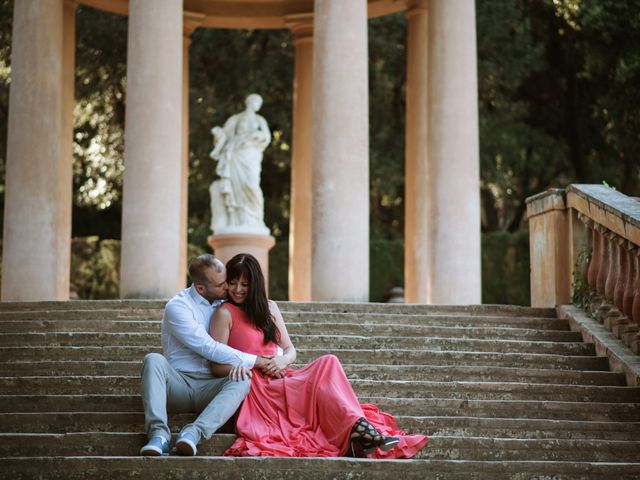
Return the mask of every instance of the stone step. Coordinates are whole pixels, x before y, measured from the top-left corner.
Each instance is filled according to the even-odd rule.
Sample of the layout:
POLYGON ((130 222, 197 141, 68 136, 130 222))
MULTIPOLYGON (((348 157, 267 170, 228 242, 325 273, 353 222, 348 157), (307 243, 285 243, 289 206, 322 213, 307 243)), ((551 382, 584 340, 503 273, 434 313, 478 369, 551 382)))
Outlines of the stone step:
MULTIPOLYGON (((369 403, 395 415, 422 417, 428 416, 486 418, 551 420, 556 421, 620 422, 640 422, 640 403, 583 402, 565 402, 550 400, 541 401, 529 400, 472 400, 449 398, 428 398, 424 397, 406 398, 392 398, 360 395, 359 400, 363 403, 369 403)), ((82 412, 89 414, 93 412, 106 413, 121 412, 141 414, 142 404, 139 394, 124 394, 112 395, 108 394, 28 395, 4 395, 0 396, 0 411, 4 416, 0 425, 19 424, 14 421, 11 413, 46 414, 82 412)), ((23 420, 36 417, 25 414, 23 420)), ((53 425, 48 419, 45 423, 47 427, 53 425)), ((42 431, 38 428, 26 431, 42 431)))
MULTIPOLYGON (((517 328, 559 331, 569 331, 568 320, 555 318, 487 316, 474 316, 455 314, 435 314, 423 315, 401 314, 369 314, 365 316, 352 313, 328 313, 282 312, 287 325, 296 323, 325 324, 353 324, 371 326, 379 325, 414 326, 483 327, 517 328)), ((159 329, 162 318, 162 311, 149 312, 149 315, 140 315, 127 311, 123 312, 114 310, 63 311, 55 311, 46 312, 0 312, 0 332, 37 331, 75 331, 80 330, 103 331, 131 331, 128 327, 139 329, 159 329)))
MULTIPOLYGON (((350 379, 446 381, 480 381, 525 382, 582 385, 601 385, 626 386, 624 374, 607 371, 581 371, 479 366, 435 365, 398 365, 376 364, 343 364, 344 369, 350 379)), ((0 370, 6 377, 25 376, 65 376, 82 375, 88 372, 98 375, 119 375, 132 376, 140 373, 142 362, 138 361, 25 361, 0 363, 0 370)), ((291 368, 300 368, 302 364, 294 364, 291 368)))
POLYGON ((329 332, 335 335, 356 335, 400 337, 429 337, 452 338, 518 340, 561 342, 582 342, 582 335, 578 332, 553 330, 547 331, 527 328, 475 326, 471 320, 467 326, 417 325, 410 325, 351 323, 288 322, 287 326, 289 333, 297 335, 323 335, 329 332))
POLYGON ((392 336, 359 336, 337 335, 290 335, 296 348, 334 348, 338 345, 342 348, 363 348, 372 349, 395 348, 427 350, 488 352, 497 353, 528 353, 566 355, 595 355, 595 349, 593 344, 578 342, 562 342, 491 340, 438 337, 427 337, 423 338, 392 336))
MULTIPOLYGON (((305 348, 335 348, 336 344, 343 348, 359 348, 378 349, 385 348, 445 350, 504 353, 505 352, 569 355, 595 355, 594 345, 580 342, 559 342, 508 340, 491 339, 487 340, 477 339, 437 337, 371 336, 347 335, 300 335, 292 334, 291 339, 296 347, 305 348)), ((160 335, 156 333, 63 332, 52 332, 50 333, 38 333, 0 334, 0 344, 5 347, 16 346, 40 346, 44 347, 61 346, 70 346, 79 347, 108 345, 131 346, 145 346, 154 347, 160 345, 160 335)))
POLYGON ((526 459, 530 461, 564 461, 621 462, 639 462, 640 442, 625 441, 569 439, 511 439, 476 437, 456 436, 454 437, 434 437, 430 440, 428 448, 423 450, 418 458, 423 458, 439 460, 465 460, 488 461, 504 460, 509 461, 526 459))
MULTIPOLYGON (((140 448, 147 442, 146 434, 139 432, 134 433, 124 432, 72 432, 68 433, 0 433, 0 457, 58 456, 136 456, 140 448)), ((198 446, 198 454, 203 455, 221 455, 233 442, 235 435, 217 433, 211 439, 201 442, 198 446)), ((175 433, 172 437, 171 446, 175 441, 175 433)))
POLYGON ((87 457, 5 457, 0 465, 0 477, 14 479, 41 478, 43 472, 47 472, 47 478, 69 480, 86 479, 89 472, 94 478, 111 479, 127 478, 134 474, 136 478, 156 480, 182 478, 197 479, 220 479, 241 478, 247 480, 263 480, 267 478, 297 479, 302 480, 356 479, 379 480, 400 477, 406 480, 433 478, 452 480, 487 479, 494 480, 499 478, 522 479, 536 478, 541 479, 554 478, 566 480, 608 478, 619 480, 636 480, 640 475, 640 463, 569 461, 532 461, 528 460, 506 461, 431 460, 425 459, 404 461, 339 458, 227 457, 203 457, 187 458, 174 456, 163 458, 85 456, 87 457))
POLYGON ((436 312, 424 314, 398 313, 386 313, 372 312, 365 315, 357 313, 325 312, 302 312, 284 311, 283 316, 287 324, 292 322, 331 323, 352 323, 372 325, 382 324, 405 325, 438 325, 455 327, 456 326, 531 328, 546 330, 553 330, 568 331, 570 328, 567 320, 554 317, 516 316, 493 315, 489 314, 475 315, 470 315, 466 313, 448 312, 436 312))
POLYGON ((5 322, 22 322, 26 324, 33 323, 35 324, 42 323, 43 325, 54 324, 58 322, 78 322, 123 321, 135 321, 155 323, 162 320, 164 308, 148 310, 146 309, 141 310, 137 309, 84 309, 66 310, 62 309, 46 310, 25 310, 5 311, 0 308, 0 321, 5 322))
MULTIPOLYGON (((586 370, 609 371, 608 357, 582 356, 567 356, 555 354, 544 354, 480 352, 428 350, 386 349, 338 349, 326 348, 297 348, 297 361, 303 364, 311 361, 325 354, 333 354, 339 357, 342 363, 377 363, 397 365, 407 364, 416 365, 438 364, 443 365, 459 365, 496 366, 518 368, 542 368, 562 370, 586 370)), ((64 360, 107 361, 113 360, 124 361, 141 361, 148 352, 161 352, 161 346, 101 346, 54 346, 36 347, 30 346, 0 347, 0 363, 8 363, 20 361, 41 360, 55 361, 64 360)))
POLYGON ((377 405, 382 411, 387 411, 395 415, 430 416, 535 419, 579 421, 612 422, 640 422, 640 404, 635 400, 627 403, 606 401, 600 402, 577 402, 553 400, 523 400, 511 399, 499 400, 444 398, 436 398, 424 396, 412 398, 389 397, 371 396, 359 396, 360 401, 377 405))
MULTIPOLYGON (((0 413, 0 432, 13 433, 61 433, 84 432, 143 432, 144 420, 140 399, 138 397, 138 410, 134 412, 93 412, 83 411, 61 412, 43 412, 39 411, 27 413, 20 412, 6 413, 0 413)), ((183 426, 194 421, 197 415, 192 413, 183 413, 181 414, 169 414, 168 425, 173 433, 178 433, 183 426)), ((398 425, 407 432, 419 432, 422 427, 421 417, 405 416, 397 416, 398 425)), ((233 426, 224 426, 222 430, 225 434, 233 432, 233 426)))
POLYGON ((414 365, 459 365, 493 366, 519 368, 543 368, 563 370, 584 370, 609 371, 609 365, 607 357, 596 357, 592 355, 580 356, 568 356, 556 354, 544 354, 513 352, 498 353, 490 352, 447 351, 426 349, 420 351, 403 349, 376 349, 364 348, 360 349, 346 348, 296 348, 298 355, 297 361, 301 363, 307 363, 324 354, 333 354, 339 357, 342 363, 377 363, 397 365, 409 364, 414 365))
POLYGON ((399 417, 404 425, 410 425, 412 431, 419 431, 428 432, 430 436, 487 437, 494 438, 533 439, 592 439, 626 441, 640 441, 640 422, 614 422, 531 419, 435 416, 423 417, 399 417))
POLYGON ((158 310, 162 311, 168 299, 153 299, 149 300, 143 299, 114 299, 110 300, 79 300, 57 301, 38 301, 16 302, 0 302, 0 312, 45 311, 67 311, 114 310, 120 311, 135 310, 158 310))
MULTIPOLYGON (((470 320, 464 325, 413 325, 385 323, 307 322, 287 322, 287 328, 290 334, 301 335, 320 335, 330 332, 334 335, 363 335, 417 337, 434 337, 521 340, 564 342, 582 342, 581 333, 562 330, 541 330, 530 328, 523 328, 496 326, 477 326, 470 320)), ((12 320, 10 321, 0 321, 0 332, 11 335, 6 338, 19 338, 19 335, 32 333, 41 335, 47 333, 82 334, 117 333, 122 335, 131 334, 159 334, 161 329, 161 321, 113 320, 96 320, 92 321, 74 320, 42 320, 32 321, 12 320)))
MULTIPOLYGON (((426 432, 431 436, 452 436, 532 439, 592 439, 626 441, 640 441, 640 422, 552 420, 546 419, 433 416, 409 416, 397 415, 396 418, 407 431, 416 432, 426 432)), ((89 421, 86 427, 94 431, 109 433, 109 424, 115 432, 143 432, 143 417, 139 397, 135 397, 131 405, 122 405, 122 399, 118 398, 117 403, 130 409, 116 412, 99 412, 95 416, 84 410, 80 415, 89 421), (123 416, 120 420, 116 419, 118 415, 123 416)), ((58 432, 63 431, 73 433, 72 427, 78 423, 75 415, 56 415, 52 412, 44 412, 40 409, 33 415, 21 415, 19 419, 25 421, 24 425, 34 425, 38 420, 49 421, 44 428, 32 428, 32 432, 58 432)), ((169 414, 170 424, 175 432, 195 418, 195 414, 169 414)), ((14 435, 23 434, 25 430, 17 430, 19 425, 6 416, 0 416, 4 431, 17 431, 14 435)), ((119 406, 111 404, 111 409, 119 406)), ((79 400, 76 396, 73 401, 79 400)))
MULTIPOLYGON (((503 400, 509 399, 526 400, 542 400, 550 398, 560 401, 591 402, 632 402, 640 398, 640 387, 564 385, 548 384, 500 382, 416 381, 387 380, 383 381, 353 379, 351 383, 357 394, 364 396, 378 395, 388 397, 465 398, 470 399, 503 400)), ((140 389, 140 376, 86 376, 40 376, 0 377, 0 390, 6 394, 117 394, 138 393, 140 389)))
MULTIPOLYGON (((297 302, 277 301, 279 308, 284 312, 326 313, 395 314, 422 315, 454 313, 459 315, 476 316, 487 315, 513 317, 535 317, 556 318, 556 309, 548 308, 537 308, 509 305, 477 305, 459 306, 412 304, 322 302, 297 302)), ((79 311, 86 312, 94 310, 113 311, 123 313, 141 313, 145 311, 154 313, 160 312, 160 317, 167 300, 99 300, 24 302, 1 302, 0 307, 0 314, 14 312, 40 312, 57 311, 74 312, 79 311)))
MULTIPOLYGON (((530 460, 544 461, 557 460, 567 461, 626 462, 637 460, 637 453, 640 447, 640 442, 591 439, 511 439, 463 436, 448 436, 432 435, 427 447, 417 454, 415 458, 450 460, 515 460, 525 457, 530 460)), ((137 433, 89 433, 82 432, 63 434, 0 434, 0 453, 3 457, 56 456, 135 456, 145 441, 145 435, 137 433)), ((221 456, 233 441, 236 435, 228 434, 217 434, 207 441, 201 442, 198 446, 198 453, 203 456, 221 456)))

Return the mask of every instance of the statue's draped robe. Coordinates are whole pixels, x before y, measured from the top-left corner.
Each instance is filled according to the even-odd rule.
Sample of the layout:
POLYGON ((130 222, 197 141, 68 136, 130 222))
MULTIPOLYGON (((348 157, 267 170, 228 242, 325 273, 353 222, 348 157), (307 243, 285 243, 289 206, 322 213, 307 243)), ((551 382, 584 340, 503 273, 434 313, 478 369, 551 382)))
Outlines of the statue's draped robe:
POLYGON ((216 172, 220 178, 211 186, 213 223, 214 231, 229 227, 255 228, 260 231, 266 229, 264 222, 264 200, 260 186, 261 164, 264 150, 271 141, 271 136, 265 119, 259 115, 246 111, 229 118, 223 128, 224 134, 220 141, 225 142, 218 157, 216 172), (222 201, 224 205, 224 211, 213 203, 222 201), (223 214, 225 218, 216 218, 223 214))

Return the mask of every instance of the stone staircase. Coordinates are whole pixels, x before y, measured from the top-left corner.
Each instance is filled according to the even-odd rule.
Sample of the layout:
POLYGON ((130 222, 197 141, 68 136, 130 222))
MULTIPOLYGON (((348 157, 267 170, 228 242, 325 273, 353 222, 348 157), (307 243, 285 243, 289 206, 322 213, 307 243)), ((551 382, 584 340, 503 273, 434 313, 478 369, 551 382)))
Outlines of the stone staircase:
MULTIPOLYGON (((160 323, 163 301, 99 301, 81 302, 1 303, 0 313, 0 478, 76 478, 301 479, 384 479, 389 478, 510 479, 635 479, 640 478, 640 388, 626 386, 624 374, 609 371, 608 359, 596 356, 593 344, 583 343, 579 333, 570 331, 568 321, 556 318, 554 310, 499 306, 456 307, 380 304, 280 303, 301 364, 328 352, 339 356, 362 402, 375 404, 395 415, 400 426, 409 432, 426 432, 432 440, 416 459, 387 461, 344 458, 229 458, 220 456, 234 435, 221 433, 199 447, 198 457, 141 458, 136 454, 145 441, 139 386, 140 363, 145 353, 160 350, 160 323)), ((170 415, 174 433, 194 415, 170 415)))

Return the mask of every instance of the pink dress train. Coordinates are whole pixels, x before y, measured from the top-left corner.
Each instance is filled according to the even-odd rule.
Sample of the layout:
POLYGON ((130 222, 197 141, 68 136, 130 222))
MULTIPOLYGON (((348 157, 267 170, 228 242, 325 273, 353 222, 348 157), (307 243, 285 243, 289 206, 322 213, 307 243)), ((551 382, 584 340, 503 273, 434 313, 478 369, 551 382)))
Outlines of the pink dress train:
MULTIPOLYGON (((232 456, 334 457, 343 455, 349 450, 351 428, 360 417, 364 417, 385 435, 399 436, 400 440, 399 446, 385 453, 378 448, 369 458, 411 458, 428 443, 427 435, 407 435, 399 429, 393 417, 371 405, 360 404, 337 358, 333 355, 325 355, 298 370, 288 369, 285 378, 273 379, 254 369, 250 391, 240 408, 236 424, 237 438, 224 455, 232 456)), ((263 333, 249 322, 245 314, 239 307, 226 303, 233 320, 227 345, 240 350, 258 355, 275 355, 277 346, 273 343, 263 344, 263 333)))

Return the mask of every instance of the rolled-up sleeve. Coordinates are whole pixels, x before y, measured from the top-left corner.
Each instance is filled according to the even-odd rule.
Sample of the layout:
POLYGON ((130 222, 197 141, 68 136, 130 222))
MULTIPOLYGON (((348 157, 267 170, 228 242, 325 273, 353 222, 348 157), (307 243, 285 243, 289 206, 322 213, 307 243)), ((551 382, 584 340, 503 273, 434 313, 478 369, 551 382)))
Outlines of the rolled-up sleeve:
POLYGON ((170 302, 165 309, 165 327, 167 331, 187 347, 207 360, 218 363, 253 368, 257 356, 239 351, 213 339, 202 325, 194 318, 193 313, 187 306, 178 302, 170 302))

